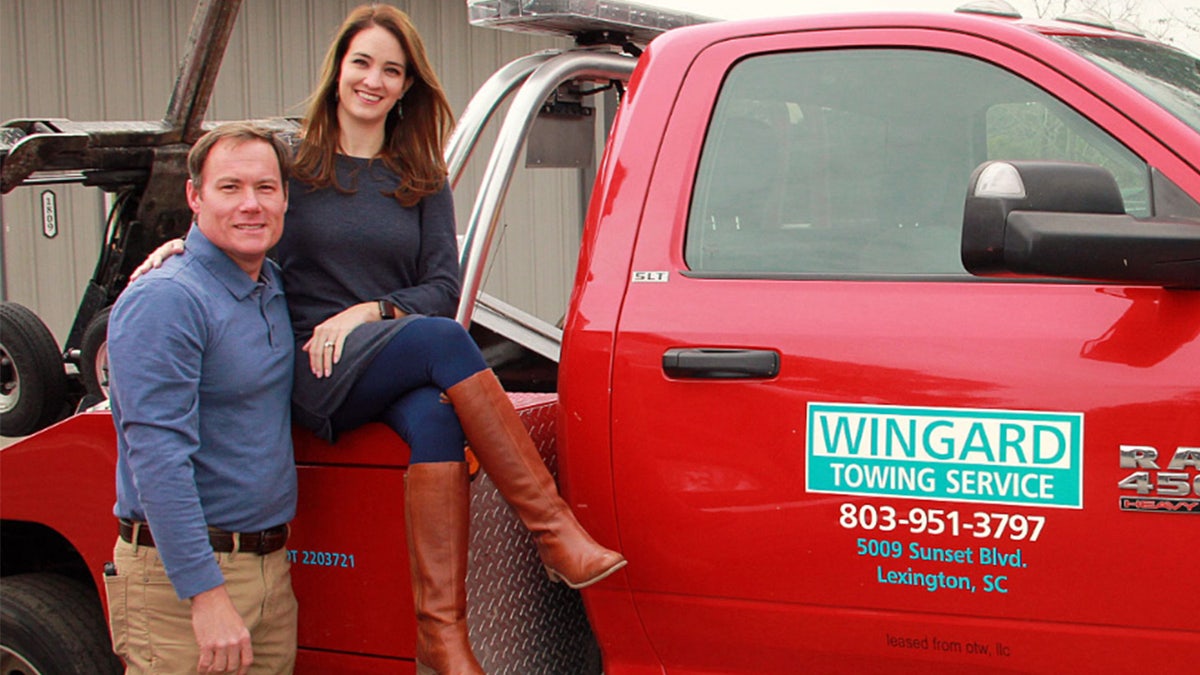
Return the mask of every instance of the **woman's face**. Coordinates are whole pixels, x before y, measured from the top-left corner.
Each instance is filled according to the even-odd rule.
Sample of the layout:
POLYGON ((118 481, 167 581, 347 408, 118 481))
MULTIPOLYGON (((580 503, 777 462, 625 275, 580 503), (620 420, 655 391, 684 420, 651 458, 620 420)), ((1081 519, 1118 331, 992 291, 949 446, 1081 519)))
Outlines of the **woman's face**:
POLYGON ((398 40, 386 29, 374 25, 361 31, 352 38, 347 51, 341 63, 338 84, 338 116, 367 124, 383 124, 388 113, 411 84, 411 79, 406 76, 406 57, 398 40))

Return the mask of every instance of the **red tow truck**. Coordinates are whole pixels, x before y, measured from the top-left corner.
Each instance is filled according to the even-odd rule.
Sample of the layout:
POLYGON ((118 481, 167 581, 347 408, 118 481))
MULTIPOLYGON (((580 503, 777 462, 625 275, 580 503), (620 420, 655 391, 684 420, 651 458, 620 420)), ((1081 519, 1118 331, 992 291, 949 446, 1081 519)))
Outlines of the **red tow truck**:
MULTIPOLYGON (((474 487, 470 632, 487 672, 646 674, 754 673, 1183 673, 1197 670, 1200 516, 1200 66, 1195 56, 1110 27, 992 15, 970 8, 954 14, 881 13, 811 16, 687 26, 658 35, 638 57, 595 46, 531 55, 499 70, 468 108, 448 150, 454 177, 499 100, 514 92, 466 228, 462 320, 520 322, 523 345, 553 362, 554 392, 514 395, 578 516, 600 541, 624 552, 629 567, 579 596, 540 580, 531 548, 483 476, 474 487), (569 312, 561 332, 477 301, 480 274, 500 205, 532 123, 557 91, 588 94, 609 81, 622 93, 593 189, 569 312)), ((404 460, 383 428, 367 427, 329 447, 297 431, 302 503, 295 525, 295 585, 302 604, 299 671, 309 673, 412 673, 413 633, 400 508, 404 460)), ((113 436, 107 412, 83 411, 2 451, 3 654, 46 672, 67 672, 61 661, 36 661, 23 625, 60 626, 51 658, 104 646, 99 573, 112 545, 113 436)), ((532 11, 523 3, 472 2, 471 17, 485 23, 548 27, 626 45, 638 29, 599 10, 532 11)))

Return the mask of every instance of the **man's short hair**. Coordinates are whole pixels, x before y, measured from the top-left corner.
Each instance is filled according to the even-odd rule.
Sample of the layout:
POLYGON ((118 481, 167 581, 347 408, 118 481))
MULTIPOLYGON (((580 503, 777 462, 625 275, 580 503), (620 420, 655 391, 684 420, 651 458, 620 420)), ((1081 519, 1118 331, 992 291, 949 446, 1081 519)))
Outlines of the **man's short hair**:
POLYGON ((219 125, 205 134, 196 142, 188 153, 187 162, 189 177, 198 191, 201 186, 203 167, 211 150, 221 141, 228 139, 238 144, 248 141, 262 141, 268 143, 276 153, 282 182, 285 190, 290 176, 292 160, 290 150, 286 143, 269 130, 249 122, 227 122, 219 125))

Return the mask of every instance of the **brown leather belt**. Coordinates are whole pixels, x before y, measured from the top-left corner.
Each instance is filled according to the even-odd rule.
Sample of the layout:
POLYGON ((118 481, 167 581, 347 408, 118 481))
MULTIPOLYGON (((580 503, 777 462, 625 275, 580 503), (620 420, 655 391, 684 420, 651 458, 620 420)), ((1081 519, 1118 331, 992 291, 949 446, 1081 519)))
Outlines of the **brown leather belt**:
MULTIPOLYGON (((208 529, 210 543, 214 551, 219 553, 244 552, 265 555, 282 549, 288 540, 289 530, 288 525, 281 525, 259 532, 233 533, 210 527, 208 529)), ((119 518, 119 537, 127 542, 134 543, 134 533, 136 529, 136 543, 140 546, 154 547, 155 543, 147 523, 123 518, 119 518)))

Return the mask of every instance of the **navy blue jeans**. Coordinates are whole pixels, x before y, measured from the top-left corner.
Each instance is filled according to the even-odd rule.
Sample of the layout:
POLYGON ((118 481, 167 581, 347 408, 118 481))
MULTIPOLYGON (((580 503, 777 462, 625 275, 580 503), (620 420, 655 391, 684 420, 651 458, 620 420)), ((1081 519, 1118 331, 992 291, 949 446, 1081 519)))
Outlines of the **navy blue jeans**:
POLYGON ((384 422, 407 442, 411 449, 410 463, 464 461, 465 438, 453 407, 441 398, 444 391, 487 367, 477 345, 464 328, 452 319, 437 317, 418 317, 400 330, 374 358, 360 380, 354 384, 346 399, 330 419, 335 433, 341 433, 373 421, 384 422))

